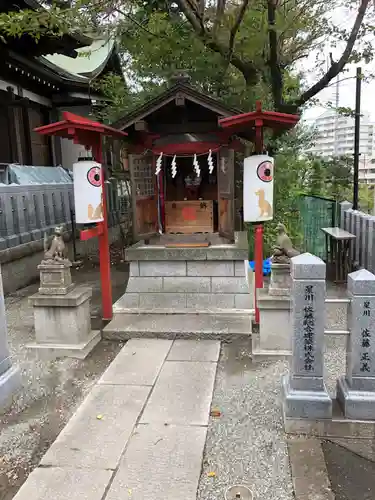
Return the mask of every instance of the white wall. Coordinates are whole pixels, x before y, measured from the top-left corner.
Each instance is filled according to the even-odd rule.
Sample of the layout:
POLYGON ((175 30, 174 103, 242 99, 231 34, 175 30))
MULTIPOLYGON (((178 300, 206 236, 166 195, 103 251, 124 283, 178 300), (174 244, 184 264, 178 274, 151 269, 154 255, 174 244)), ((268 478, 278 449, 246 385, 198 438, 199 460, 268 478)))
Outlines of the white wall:
MULTIPOLYGON (((62 166, 65 168, 71 169, 74 162, 75 163, 81 154, 85 152, 84 146, 76 144, 74 144, 72 140, 68 139, 62 139, 61 144, 62 166)), ((81 116, 85 117, 89 117, 90 110, 90 106, 84 106, 78 107, 65 107, 59 109, 60 113, 63 111, 68 111, 81 116)))

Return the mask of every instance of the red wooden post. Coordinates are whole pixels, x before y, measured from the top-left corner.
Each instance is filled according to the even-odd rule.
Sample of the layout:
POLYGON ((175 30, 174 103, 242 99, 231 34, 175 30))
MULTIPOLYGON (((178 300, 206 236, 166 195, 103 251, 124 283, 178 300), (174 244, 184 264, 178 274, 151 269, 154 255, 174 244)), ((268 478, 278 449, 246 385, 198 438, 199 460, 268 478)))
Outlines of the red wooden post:
POLYGON ((103 209, 103 222, 98 223, 101 227, 100 235, 98 233, 99 245, 100 271, 102 292, 102 319, 106 320, 110 320, 113 314, 112 303, 112 289, 110 273, 110 254, 109 245, 108 222, 107 206, 106 197, 107 199, 104 170, 102 163, 102 151, 101 136, 98 135, 96 143, 92 145, 94 160, 101 164, 102 174, 101 179, 102 177, 103 209))
MULTIPOLYGON (((263 289, 263 224, 259 224, 255 226, 254 244, 255 276, 255 321, 258 325, 260 320, 259 313, 259 309, 257 305, 257 299, 258 289, 263 289)), ((263 150, 263 120, 259 119, 255 119, 255 130, 256 134, 255 141, 256 154, 262 154, 263 150)), ((261 105, 260 101, 256 101, 256 111, 261 113, 261 105)))

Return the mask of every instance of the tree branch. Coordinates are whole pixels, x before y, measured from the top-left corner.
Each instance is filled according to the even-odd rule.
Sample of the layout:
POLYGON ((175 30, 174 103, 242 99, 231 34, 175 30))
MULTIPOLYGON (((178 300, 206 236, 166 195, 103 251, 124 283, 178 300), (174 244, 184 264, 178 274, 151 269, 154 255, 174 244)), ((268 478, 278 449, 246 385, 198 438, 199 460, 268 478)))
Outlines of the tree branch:
POLYGON ((216 36, 218 30, 221 24, 224 15, 226 3, 226 0, 217 0, 217 2, 216 13, 214 22, 213 31, 214 36, 216 36))
POLYGON ((205 4, 206 4, 205 0, 199 0, 198 5, 198 9, 200 16, 203 16, 205 11, 205 4))
POLYGON ((331 65, 329 69, 321 79, 309 89, 305 91, 295 103, 295 107, 300 107, 326 87, 332 79, 336 77, 344 68, 347 63, 352 52, 366 12, 371 0, 361 0, 361 3, 358 9, 356 18, 354 23, 345 48, 340 58, 337 62, 331 62, 331 65))
POLYGON ((179 5, 180 9, 186 17, 190 23, 193 28, 200 37, 204 37, 206 34, 206 30, 204 25, 203 20, 199 13, 196 9, 194 3, 190 0, 178 0, 176 3, 179 5))
POLYGON ((268 0, 268 13, 269 47, 269 57, 268 64, 270 69, 271 79, 271 86, 275 109, 279 111, 283 108, 283 77, 278 54, 278 46, 277 35, 275 25, 276 5, 273 0, 268 0))
POLYGON ((228 61, 242 73, 247 85, 255 84, 258 80, 258 71, 256 65, 251 61, 246 61, 232 53, 229 60, 229 51, 227 46, 223 44, 215 37, 213 37, 211 32, 207 30, 202 19, 196 10, 192 0, 178 0, 176 1, 181 11, 186 17, 194 30, 205 46, 215 52, 220 54, 224 60, 228 61))
POLYGON ((239 9, 233 26, 230 32, 229 45, 229 59, 230 59, 233 53, 235 38, 242 22, 249 4, 249 0, 243 0, 243 1, 239 9))

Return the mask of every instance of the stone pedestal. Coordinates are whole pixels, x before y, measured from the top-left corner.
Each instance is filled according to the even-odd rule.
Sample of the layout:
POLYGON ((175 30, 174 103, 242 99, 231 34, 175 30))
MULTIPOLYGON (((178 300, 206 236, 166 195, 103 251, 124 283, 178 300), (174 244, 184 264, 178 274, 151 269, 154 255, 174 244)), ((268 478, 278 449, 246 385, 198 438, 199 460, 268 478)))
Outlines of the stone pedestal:
POLYGON ((346 376, 339 378, 337 382, 337 398, 346 417, 356 420, 375 420, 375 276, 367 270, 363 269, 348 275, 348 292, 351 303, 349 309, 348 323, 350 334, 348 341, 347 351, 346 376))
POLYGON ((29 300, 34 309, 35 330, 36 342, 27 347, 37 349, 48 356, 55 357, 64 356, 84 359, 87 355, 100 340, 101 336, 99 331, 91 331, 90 305, 90 301, 92 294, 92 288, 81 286, 74 286, 72 290, 64 295, 48 295, 40 293, 31 296, 29 300))
POLYGON ((290 264, 271 263, 271 274, 269 290, 259 290, 257 300, 260 317, 259 334, 253 334, 252 343, 252 349, 253 357, 262 356, 287 356, 291 355, 290 303, 290 291, 291 285, 290 268, 290 264))
POLYGON ((40 284, 39 293, 47 295, 66 295, 73 287, 71 276, 71 268, 72 264, 68 261, 65 262, 60 264, 55 262, 50 264, 42 262, 38 267, 40 274, 40 284))
POLYGON ((252 338, 252 349, 253 357, 260 356, 291 356, 291 339, 290 316, 290 297, 283 295, 271 295, 265 290, 258 290, 257 303, 260 315, 259 334, 253 333, 252 338))
POLYGON ((325 282, 326 268, 325 263, 317 257, 307 253, 291 258, 291 274, 292 278, 291 303, 292 353, 289 374, 282 379, 284 419, 303 419, 332 418, 332 401, 325 386, 323 377, 324 355, 325 298, 326 294, 326 286, 325 282))
POLYGON ((1 265, 0 266, 0 413, 6 411, 12 402, 13 393, 21 386, 21 378, 19 368, 12 365, 11 359, 7 342, 7 329, 5 308, 3 288, 2 282, 1 265))
POLYGON ((269 289, 269 295, 274 296, 289 296, 290 294, 291 287, 290 264, 271 263, 271 273, 269 289))

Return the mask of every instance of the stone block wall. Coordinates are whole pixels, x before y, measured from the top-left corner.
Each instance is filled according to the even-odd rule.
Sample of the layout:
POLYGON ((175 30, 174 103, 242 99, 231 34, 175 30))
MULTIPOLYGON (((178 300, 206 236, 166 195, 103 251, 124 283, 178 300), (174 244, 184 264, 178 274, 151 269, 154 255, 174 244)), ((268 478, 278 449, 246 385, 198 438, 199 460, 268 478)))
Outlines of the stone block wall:
POLYGON ((245 261, 223 260, 203 260, 149 261, 131 261, 130 266, 130 276, 125 295, 120 300, 116 307, 120 308, 163 309, 195 309, 199 310, 210 309, 251 309, 251 300, 245 274, 245 261))

